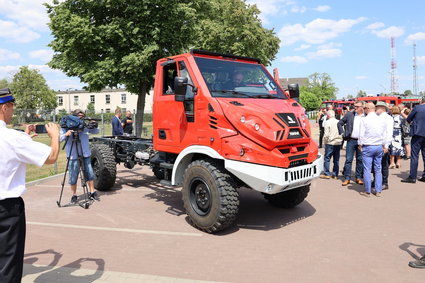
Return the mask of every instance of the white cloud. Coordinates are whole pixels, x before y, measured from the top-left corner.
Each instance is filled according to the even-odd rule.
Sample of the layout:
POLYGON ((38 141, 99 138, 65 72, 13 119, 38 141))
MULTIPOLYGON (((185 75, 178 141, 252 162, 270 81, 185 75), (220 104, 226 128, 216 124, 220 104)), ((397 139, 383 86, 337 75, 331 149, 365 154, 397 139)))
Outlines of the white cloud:
POLYGON ((337 43, 331 42, 326 44, 320 45, 316 48, 321 49, 330 49, 342 47, 342 44, 341 43, 337 43))
POLYGON ((292 63, 305 63, 309 61, 304 57, 300 56, 288 56, 281 58, 282 63, 283 62, 292 63))
POLYGON ((4 38, 5 40, 13 42, 26 43, 34 40, 40 37, 40 34, 37 33, 33 31, 26 27, 20 26, 13 22, 0 20, 0 38, 4 38))
POLYGON ((44 1, 46 0, 0 0, 0 7, 2 7, 0 14, 2 14, 7 18, 13 20, 18 26, 30 28, 37 31, 47 31, 48 29, 47 24, 49 20, 47 14, 46 9, 43 5, 43 3, 47 2, 51 4, 52 0, 44 1))
POLYGON ((314 52, 310 52, 306 54, 308 58, 312 59, 325 58, 331 58, 340 57, 342 54, 342 50, 341 50, 337 48, 331 48, 329 49, 318 49, 318 50, 314 52))
POLYGON ((404 29, 401 27, 393 26, 391 26, 387 28, 382 30, 372 30, 372 34, 373 33, 377 36, 383 38, 398 37, 404 34, 404 29))
POLYGON ((353 26, 367 19, 363 17, 360 17, 356 19, 342 19, 337 21, 335 20, 318 18, 304 25, 300 24, 288 25, 284 26, 279 32, 278 35, 280 38, 283 46, 291 45, 298 41, 305 42, 311 44, 321 44, 325 42, 330 39, 338 37, 342 33, 348 32, 353 26))
POLYGON ((294 6, 290 9, 291 13, 303 13, 308 9, 304 6, 294 6))
POLYGON ((263 23, 267 24, 269 23, 268 18, 270 16, 283 15, 287 14, 287 11, 283 8, 289 5, 293 5, 296 3, 291 0, 248 0, 247 3, 251 5, 255 4, 259 9, 261 11, 260 18, 261 19, 263 23))
POLYGON ((419 65, 425 65, 425 56, 418 56, 416 58, 418 66, 419 65))
POLYGON ((367 26, 366 29, 370 30, 374 30, 379 29, 385 27, 385 24, 381 22, 377 22, 373 23, 367 26))
POLYGON ((412 44, 414 42, 422 40, 425 40, 425 33, 423 32, 417 32, 419 33, 412 34, 407 37, 405 41, 406 44, 412 44))
POLYGON ((361 76, 356 76, 355 79, 358 80, 364 80, 368 78, 367 76, 359 75, 361 76))
POLYGON ((16 52, 11 51, 6 49, 1 49, 0 47, 0 61, 16 60, 21 58, 20 54, 16 52))
POLYGON ((304 50, 310 48, 311 46, 312 45, 305 44, 301 44, 300 47, 293 49, 296 51, 304 50))
MULTIPOLYGON (((53 69, 46 65, 29 65, 27 66, 31 69, 38 69, 43 76, 52 75, 64 75, 61 71, 53 69)), ((13 76, 16 72, 17 73, 22 65, 7 65, 5 66, 0 66, 0 78, 13 76)))
POLYGON ((315 8, 314 9, 315 11, 322 12, 326 12, 331 9, 331 7, 327 5, 320 5, 315 8))
POLYGON ((38 59, 44 62, 46 62, 50 61, 54 53, 51 49, 39 49, 41 50, 36 50, 29 52, 29 56, 32 58, 38 59))

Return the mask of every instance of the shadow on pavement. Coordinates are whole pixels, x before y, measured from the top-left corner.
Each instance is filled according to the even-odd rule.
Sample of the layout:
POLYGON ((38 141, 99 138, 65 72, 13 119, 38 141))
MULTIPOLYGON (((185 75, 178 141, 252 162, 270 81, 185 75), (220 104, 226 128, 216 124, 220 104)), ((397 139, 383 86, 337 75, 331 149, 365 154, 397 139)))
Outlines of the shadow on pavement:
POLYGON ((239 189, 240 197, 240 204, 238 217, 234 226, 214 235, 227 235, 236 232, 240 229, 246 229, 268 231, 282 228, 289 225, 294 224, 311 216, 316 212, 316 209, 306 200, 293 209, 284 209, 273 206, 267 201, 264 198, 259 192, 247 189, 239 189))
POLYGON ((105 262, 103 259, 87 258, 81 258, 70 263, 64 266, 59 267, 53 266, 55 260, 59 260, 60 254, 50 250, 45 252, 35 253, 29 255, 48 253, 55 253, 54 260, 47 266, 34 266, 33 263, 38 260, 35 258, 25 259, 24 272, 23 277, 28 275, 42 273, 32 281, 36 283, 51 282, 93 282, 101 277, 104 271, 105 266, 105 262), (95 270, 87 269, 80 270, 83 263, 89 263, 92 262, 97 266, 95 270))
POLYGON ((417 260, 421 257, 425 255, 425 245, 423 245, 416 244, 409 242, 405 242, 399 246, 400 249, 408 253, 412 258, 417 260), (415 253, 408 248, 411 248, 412 246, 412 249, 416 248, 416 253, 415 253), (417 255, 418 253, 419 255, 419 256, 417 255))
POLYGON ((44 272, 53 268, 56 266, 62 256, 62 254, 51 249, 43 251, 32 253, 28 253, 24 255, 24 264, 25 264, 33 265, 31 268, 24 268, 23 273, 23 277, 30 274, 34 274, 44 272), (51 262, 46 266, 35 266, 32 264, 36 263, 39 259, 40 258, 36 256, 44 255, 48 255, 51 254, 53 258, 51 262))
MULTIPOLYGON (((311 205, 308 201, 305 201, 293 209, 285 209, 274 207, 266 201, 260 193, 249 189, 243 188, 238 190, 240 194, 240 202, 238 218, 233 226, 215 235, 223 235, 233 233, 240 229, 269 230, 278 229, 302 220, 314 214, 316 210, 311 205)), ((166 212, 176 216, 180 216, 186 214, 182 200, 181 189, 162 185, 155 176, 137 173, 133 174, 130 170, 122 170, 126 173, 123 177, 118 177, 113 189, 117 187, 120 188, 123 183, 135 188, 142 187, 153 191, 145 195, 144 198, 154 200, 166 204, 166 212)), ((115 193, 106 191, 101 194, 115 193)), ((187 216, 185 221, 190 222, 187 216)))

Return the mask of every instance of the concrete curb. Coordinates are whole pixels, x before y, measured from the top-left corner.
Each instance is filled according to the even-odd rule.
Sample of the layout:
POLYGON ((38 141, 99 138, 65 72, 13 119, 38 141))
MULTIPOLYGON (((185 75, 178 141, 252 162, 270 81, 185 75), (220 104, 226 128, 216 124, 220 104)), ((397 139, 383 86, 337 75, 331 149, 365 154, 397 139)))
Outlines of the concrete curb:
POLYGON ((65 173, 61 173, 54 175, 40 179, 29 182, 26 183, 26 186, 32 186, 43 183, 57 177, 65 175, 63 174, 65 173))

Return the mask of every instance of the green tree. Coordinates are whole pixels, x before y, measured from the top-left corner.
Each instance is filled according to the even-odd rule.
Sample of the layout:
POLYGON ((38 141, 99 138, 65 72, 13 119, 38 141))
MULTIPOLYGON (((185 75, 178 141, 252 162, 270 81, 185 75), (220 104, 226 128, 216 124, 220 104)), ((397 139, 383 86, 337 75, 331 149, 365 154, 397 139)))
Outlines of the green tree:
POLYGON ((95 113, 95 108, 94 103, 90 102, 88 105, 87 103, 86 116, 90 117, 94 117, 93 116, 95 113))
POLYGON ((24 109, 53 109, 57 107, 56 95, 54 91, 49 88, 43 76, 35 69, 31 69, 27 66, 22 66, 18 72, 14 75, 10 87, 13 93, 16 100, 16 104, 17 108, 24 109))
POLYGON ((367 95, 366 91, 360 90, 359 90, 356 97, 358 97, 356 98, 362 97, 367 95))
POLYGON ((405 95, 403 96, 409 96, 413 95, 412 91, 410 90, 405 90, 403 94, 405 95))
POLYGON ((207 10, 207 17, 200 22, 197 28, 198 32, 195 46, 200 49, 209 50, 222 53, 236 54, 242 56, 254 57, 258 58, 266 65, 270 65, 272 60, 274 60, 279 48, 280 39, 276 37, 273 29, 267 29, 263 27, 259 16, 260 12, 256 5, 249 5, 240 0, 216 0, 210 2, 210 9, 207 10))
MULTIPOLYGON (((81 1, 67 0, 60 2, 56 0, 51 5, 46 4, 50 21, 49 25, 54 39, 49 45, 55 53, 49 64, 50 67, 64 71, 67 75, 79 77, 81 81, 88 84, 88 90, 98 91, 105 87, 115 87, 122 84, 131 92, 139 95, 137 106, 137 121, 143 120, 146 93, 153 87, 155 71, 155 63, 158 59, 186 52, 190 48, 203 48, 212 51, 231 52, 241 55, 258 57, 268 64, 274 57, 278 50, 279 41, 272 31, 262 28, 258 18, 259 10, 254 6, 247 5, 243 0, 197 0, 171 0, 167 1, 153 0, 125 0, 81 1), (218 11, 223 14, 214 14, 218 11)), ((136 134, 141 135, 142 123, 136 123, 136 134)))
POLYGON ((9 83, 7 79, 0 79, 0 89, 9 87, 9 83))
POLYGON ((319 108, 322 100, 319 98, 318 98, 316 94, 310 91, 309 91, 308 87, 304 87, 306 86, 300 88, 300 104, 308 111, 314 110, 319 108))
POLYGON ((332 99, 336 98, 336 94, 338 90, 338 89, 333 82, 329 74, 325 73, 318 73, 316 72, 309 76, 308 81, 307 90, 315 95, 319 100, 325 100, 332 99))

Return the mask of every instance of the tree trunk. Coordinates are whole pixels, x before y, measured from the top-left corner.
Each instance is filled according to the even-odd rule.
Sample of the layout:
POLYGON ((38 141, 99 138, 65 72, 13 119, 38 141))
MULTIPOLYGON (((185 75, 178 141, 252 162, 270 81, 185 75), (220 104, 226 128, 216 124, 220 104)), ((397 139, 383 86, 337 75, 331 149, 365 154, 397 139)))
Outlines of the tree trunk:
POLYGON ((147 84, 146 82, 142 82, 139 88, 138 98, 137 103, 136 122, 135 129, 135 134, 138 138, 142 136, 143 124, 144 111, 147 88, 147 84))

